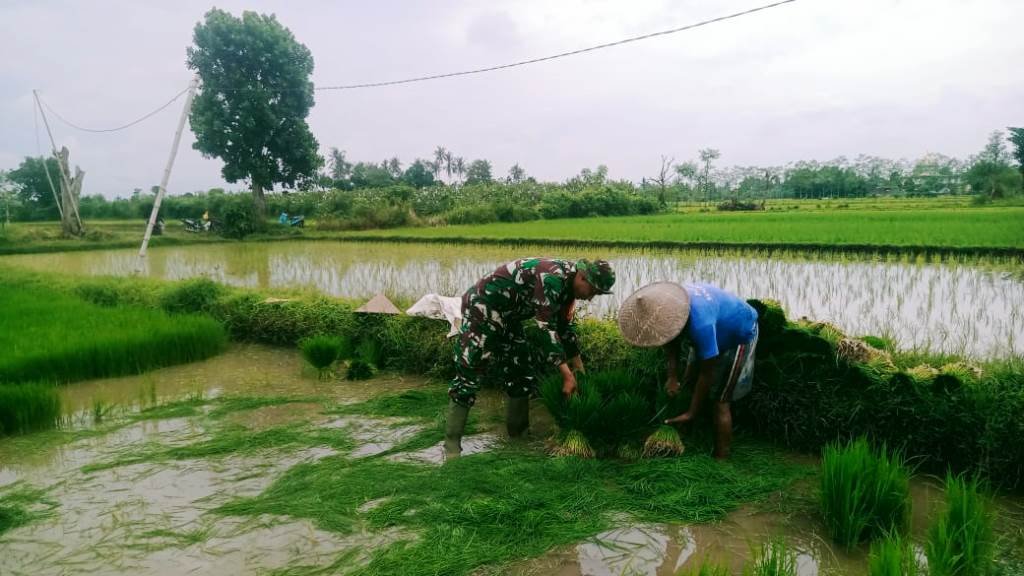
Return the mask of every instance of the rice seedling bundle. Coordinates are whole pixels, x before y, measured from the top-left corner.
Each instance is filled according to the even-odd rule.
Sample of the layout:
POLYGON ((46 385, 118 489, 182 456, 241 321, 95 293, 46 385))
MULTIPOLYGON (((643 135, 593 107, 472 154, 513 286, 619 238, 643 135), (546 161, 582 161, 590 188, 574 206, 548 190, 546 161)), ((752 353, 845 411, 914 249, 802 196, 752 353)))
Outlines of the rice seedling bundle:
POLYGON ((342 350, 342 341, 341 337, 324 334, 318 334, 310 337, 301 341, 300 348, 304 359, 315 368, 316 368, 322 377, 339 358, 342 350))
POLYGON ((881 539, 873 541, 870 548, 868 563, 868 576, 916 576, 924 573, 919 565, 915 551, 910 542, 897 533, 892 533, 881 539))
POLYGON ((994 543, 993 520, 989 501, 982 493, 980 483, 976 477, 968 479, 963 477, 947 474, 945 486, 945 508, 929 529, 925 548, 930 574, 934 576, 980 576, 989 573, 994 557, 994 543))
POLYGON ((782 541, 774 540, 763 545, 755 556, 753 567, 745 568, 743 572, 744 576, 797 576, 797 569, 796 554, 782 541))
POLYGON ((830 444, 823 451, 820 488, 821 512, 827 528, 835 541, 850 548, 862 541, 889 533, 903 531, 908 527, 910 506, 909 489, 909 471, 899 453, 889 451, 883 446, 875 452, 864 437, 845 444, 830 444))
POLYGON ((370 378, 374 375, 375 371, 372 365, 369 363, 359 359, 355 359, 350 362, 346 374, 346 378, 350 380, 365 380, 370 378))

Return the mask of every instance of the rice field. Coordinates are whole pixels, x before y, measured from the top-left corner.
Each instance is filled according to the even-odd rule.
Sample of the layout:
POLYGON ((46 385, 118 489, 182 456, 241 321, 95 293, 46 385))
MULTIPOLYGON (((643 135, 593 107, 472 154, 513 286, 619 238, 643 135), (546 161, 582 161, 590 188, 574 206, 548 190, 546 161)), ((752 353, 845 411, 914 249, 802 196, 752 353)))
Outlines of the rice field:
POLYGON ((849 246, 909 248, 913 247, 952 248, 1024 248, 1024 206, 1008 206, 995 208, 875 210, 866 209, 773 211, 740 213, 732 212, 680 213, 646 216, 610 217, 435 227, 418 227, 368 231, 348 234, 362 237, 439 238, 460 239, 470 242, 480 239, 497 239, 513 241, 596 241, 614 243, 721 243, 761 247, 775 245, 806 245, 820 248, 849 246))
MULTIPOLYGON (((366 299, 380 292, 408 304, 425 294, 459 295, 480 277, 502 263, 530 253, 569 257, 607 258, 618 274, 614 295, 597 298, 579 312, 602 318, 613 314, 634 289, 656 280, 711 282, 747 298, 770 298, 780 302, 792 318, 806 317, 835 324, 849 334, 883 336, 894 340, 901 348, 995 359, 1024 354, 1024 267, 1014 258, 927 257, 911 255, 865 256, 819 253, 746 251, 565 248, 551 249, 541 245, 493 246, 323 242, 283 242, 152 249, 144 275, 171 280, 204 277, 233 286, 270 289, 304 289, 342 298, 366 299)), ((82 275, 132 275, 137 261, 133 249, 0 257, 0 263, 40 270, 59 270, 82 275)))
POLYGON ((219 353, 226 345, 225 330, 212 319, 195 316, 172 316, 160 311, 130 307, 108 308, 95 305, 75 297, 42 287, 6 283, 0 280, 0 384, 32 381, 62 383, 91 378, 139 373, 153 368, 197 360, 219 353))

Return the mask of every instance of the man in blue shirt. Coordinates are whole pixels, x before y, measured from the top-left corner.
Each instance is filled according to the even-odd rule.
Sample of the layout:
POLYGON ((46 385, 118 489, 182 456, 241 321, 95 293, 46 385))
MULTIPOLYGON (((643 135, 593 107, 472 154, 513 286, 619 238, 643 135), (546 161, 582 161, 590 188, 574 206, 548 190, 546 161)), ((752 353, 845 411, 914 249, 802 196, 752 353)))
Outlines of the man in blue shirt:
POLYGON ((729 456, 732 434, 731 401, 745 396, 750 390, 757 337, 757 312, 740 298, 715 286, 697 283, 681 285, 668 282, 658 282, 639 289, 625 302, 619 312, 619 325, 625 339, 634 345, 647 347, 662 346, 666 352, 668 367, 666 390, 669 395, 677 395, 680 389, 678 360, 683 349, 688 348, 688 359, 681 383, 695 386, 688 411, 665 420, 669 424, 682 424, 692 421, 709 395, 714 399, 714 417, 716 436, 714 456, 721 459, 729 456))

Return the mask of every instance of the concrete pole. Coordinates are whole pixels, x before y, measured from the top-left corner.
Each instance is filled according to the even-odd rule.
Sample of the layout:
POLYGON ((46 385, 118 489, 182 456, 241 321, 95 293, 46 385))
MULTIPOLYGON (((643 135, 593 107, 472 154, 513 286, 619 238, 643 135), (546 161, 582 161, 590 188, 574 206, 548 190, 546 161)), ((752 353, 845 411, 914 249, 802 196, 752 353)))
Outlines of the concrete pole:
POLYGON ((173 141, 169 156, 155 200, 140 249, 136 272, 141 272, 152 232, 157 220, 162 199, 165 194, 180 142, 185 123, 190 111, 195 92, 198 86, 199 79, 196 75, 190 83, 186 99, 173 141))

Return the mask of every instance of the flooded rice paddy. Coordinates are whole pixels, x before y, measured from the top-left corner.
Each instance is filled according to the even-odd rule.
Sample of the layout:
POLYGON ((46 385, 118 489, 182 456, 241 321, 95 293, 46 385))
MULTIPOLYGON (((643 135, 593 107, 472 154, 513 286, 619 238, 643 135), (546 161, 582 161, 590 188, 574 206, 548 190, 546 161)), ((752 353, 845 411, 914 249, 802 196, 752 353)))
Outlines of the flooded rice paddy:
MULTIPOLYGON (((255 345, 237 345, 218 358, 132 377, 85 382, 61 389, 69 419, 62 430, 0 440, 0 494, 30 487, 45 491, 45 498, 34 506, 38 519, 0 535, 0 574, 120 575, 133 574, 261 574, 322 569, 339 574, 364 563, 375 550, 417 536, 395 528, 360 527, 345 533, 322 530, 309 520, 283 515, 234 516, 216 513, 217 508, 237 498, 261 494, 291 468, 342 455, 352 461, 380 456, 431 468, 441 463, 439 445, 400 452, 395 449, 430 424, 397 417, 373 417, 333 413, 325 407, 367 400, 381 394, 438 389, 439 383, 386 374, 369 381, 322 380, 305 370, 296 352, 255 345), (317 433, 345 432, 346 440, 335 445, 295 446, 283 444, 207 457, 200 453, 178 458, 124 459, 155 446, 171 451, 209 441, 219 425, 239 426, 254 436, 277 427, 294 426, 317 433), (278 398, 273 404, 234 411, 214 420, 223 405, 211 401, 244 395, 278 398), (182 404, 195 410, 139 420, 140 408, 171 408, 182 404), (102 422, 95 421, 89 413, 98 398, 112 408, 102 422)), ((785 514, 771 506, 741 508, 715 524, 638 524, 623 516, 617 527, 586 540, 500 569, 501 573, 590 576, 674 574, 708 558, 736 567, 769 538, 784 537, 799 556, 800 575, 865 573, 864 550, 848 554, 832 547, 817 521, 805 513, 785 514)), ((496 448, 507 441, 501 432, 502 400, 497 394, 483 394, 477 406, 479 431, 464 440, 467 455, 496 448)), ((917 538, 942 495, 932 482, 918 480, 914 487, 914 525, 917 538)), ((544 438, 554 429, 543 410, 535 410, 531 429, 535 437, 544 438)), ((1008 500, 999 504, 1004 516, 1021 525, 1021 507, 1008 500)), ((362 502, 358 514, 370 514, 387 499, 362 502)))
MULTIPOLYGON (((1024 275, 1019 261, 992 259, 933 262, 912 256, 876 258, 849 255, 763 254, 756 252, 722 252, 556 249, 459 245, 295 241, 291 242, 224 244, 152 249, 142 273, 156 278, 179 279, 203 276, 234 286, 276 289, 293 288, 314 290, 337 297, 366 298, 379 292, 409 302, 429 292, 458 296, 478 278, 502 263, 530 252, 565 257, 604 257, 612 262, 618 277, 614 295, 596 298, 585 312, 601 316, 614 314, 620 304, 635 288, 656 280, 712 282, 746 297, 771 298, 781 302, 790 316, 833 322, 852 335, 872 334, 892 337, 902 347, 990 358, 1024 354, 1024 275)), ((134 249, 2 257, 0 262, 47 270, 96 275, 129 275, 138 263, 134 249)))

